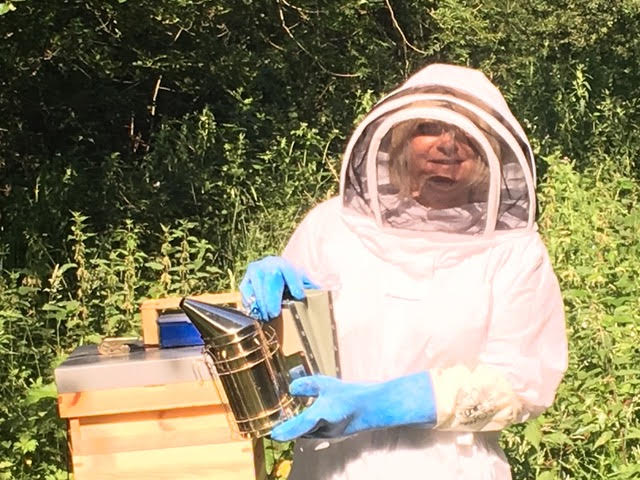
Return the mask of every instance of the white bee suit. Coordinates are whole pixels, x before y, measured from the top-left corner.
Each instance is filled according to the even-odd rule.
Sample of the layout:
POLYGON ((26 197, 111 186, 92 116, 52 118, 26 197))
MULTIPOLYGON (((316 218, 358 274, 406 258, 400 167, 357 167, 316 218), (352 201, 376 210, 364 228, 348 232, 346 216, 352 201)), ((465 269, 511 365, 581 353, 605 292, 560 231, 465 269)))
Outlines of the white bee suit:
POLYGON ((556 278, 535 224, 535 173, 528 140, 497 89, 478 71, 447 65, 432 65, 415 74, 400 88, 380 102, 356 129, 344 155, 340 195, 315 207, 295 231, 282 255, 317 283, 332 290, 343 381, 384 381, 422 371, 430 371, 436 399, 437 423, 434 428, 402 427, 365 432, 334 441, 302 439, 296 441, 292 480, 327 479, 510 479, 510 468, 497 442, 500 429, 532 417, 550 406, 567 365, 567 348, 562 300, 556 278), (430 119, 456 126, 472 137, 487 164, 486 187, 479 188, 467 205, 435 211, 404 198, 394 189, 389 174, 390 155, 385 142, 393 126, 414 119, 430 119))

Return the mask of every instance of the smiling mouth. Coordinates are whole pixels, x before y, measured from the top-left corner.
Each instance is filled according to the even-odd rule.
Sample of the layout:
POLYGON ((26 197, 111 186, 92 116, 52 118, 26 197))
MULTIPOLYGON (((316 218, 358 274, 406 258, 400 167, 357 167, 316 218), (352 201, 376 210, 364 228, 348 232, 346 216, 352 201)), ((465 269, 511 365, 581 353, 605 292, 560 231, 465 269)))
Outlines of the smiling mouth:
POLYGON ((441 176, 435 175, 437 176, 432 176, 427 179, 428 182, 433 185, 440 187, 449 187, 453 186, 456 182, 455 180, 449 177, 441 176))
POLYGON ((463 163, 463 160, 462 160, 458 158, 444 158, 442 159, 431 159, 430 158, 429 163, 440 165, 457 165, 463 163))

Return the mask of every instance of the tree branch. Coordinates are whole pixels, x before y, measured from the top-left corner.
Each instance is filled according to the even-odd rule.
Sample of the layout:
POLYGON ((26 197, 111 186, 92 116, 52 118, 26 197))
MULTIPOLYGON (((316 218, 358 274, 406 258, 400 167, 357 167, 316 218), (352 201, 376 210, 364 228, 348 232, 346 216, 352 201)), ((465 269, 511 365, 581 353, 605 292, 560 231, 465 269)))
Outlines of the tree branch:
POLYGON ((395 15, 394 11, 391 5, 389 0, 385 0, 386 5, 390 13, 391 19, 394 26, 400 35, 405 45, 417 52, 426 55, 428 52, 419 49, 410 43, 407 39, 403 31, 397 21, 395 15))

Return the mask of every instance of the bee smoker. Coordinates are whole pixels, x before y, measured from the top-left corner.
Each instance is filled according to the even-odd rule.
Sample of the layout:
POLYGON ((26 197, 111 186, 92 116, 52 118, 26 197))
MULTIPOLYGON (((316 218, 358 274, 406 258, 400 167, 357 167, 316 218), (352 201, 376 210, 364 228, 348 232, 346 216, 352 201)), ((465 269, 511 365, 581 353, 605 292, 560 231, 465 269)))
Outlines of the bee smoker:
POLYGON ((179 305, 199 332, 204 340, 207 363, 212 374, 219 379, 230 410, 238 433, 244 438, 258 438, 268 434, 275 425, 297 414, 304 405, 304 401, 287 393, 290 377, 274 329, 268 325, 262 325, 257 321, 237 310, 209 304, 184 297, 179 305))

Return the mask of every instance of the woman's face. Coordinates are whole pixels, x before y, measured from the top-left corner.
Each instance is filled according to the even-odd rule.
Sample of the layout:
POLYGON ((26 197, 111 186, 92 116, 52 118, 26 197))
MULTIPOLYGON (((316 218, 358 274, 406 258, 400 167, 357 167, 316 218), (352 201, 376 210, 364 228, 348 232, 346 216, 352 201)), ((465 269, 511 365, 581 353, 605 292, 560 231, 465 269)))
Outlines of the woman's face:
POLYGON ((414 199, 425 206, 440 209, 453 207, 468 203, 471 186, 478 173, 479 156, 472 147, 468 138, 447 125, 436 123, 430 123, 419 126, 415 134, 411 137, 408 152, 408 168, 411 184, 411 194, 414 199))

